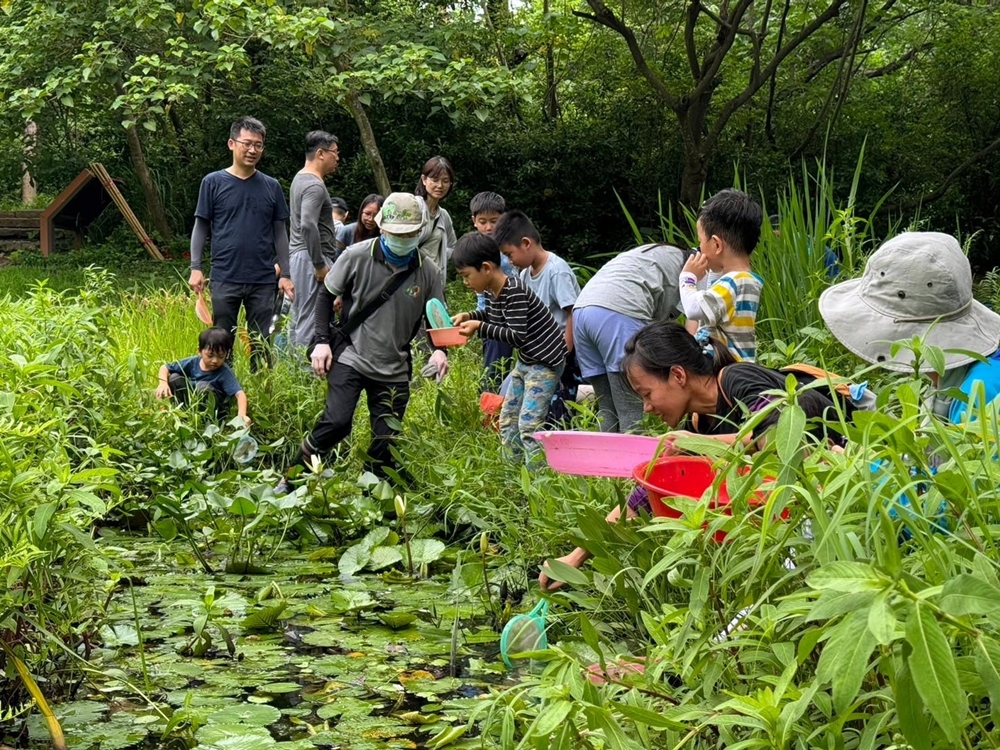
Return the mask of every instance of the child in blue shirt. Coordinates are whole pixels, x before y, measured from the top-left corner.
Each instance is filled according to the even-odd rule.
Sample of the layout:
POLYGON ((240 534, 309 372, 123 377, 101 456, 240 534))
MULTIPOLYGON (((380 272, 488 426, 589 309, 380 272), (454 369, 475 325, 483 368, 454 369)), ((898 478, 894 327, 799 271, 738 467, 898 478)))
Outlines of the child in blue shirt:
POLYGON ((519 279, 507 277, 500 268, 500 249, 490 236, 472 232, 459 239, 452 257, 456 269, 466 285, 477 293, 486 293, 486 311, 458 313, 452 321, 466 337, 478 331, 484 339, 494 338, 508 343, 517 350, 517 359, 511 374, 511 383, 505 395, 499 418, 500 432, 504 447, 513 458, 524 456, 532 467, 540 450, 533 434, 543 426, 551 400, 557 389, 567 353, 562 331, 548 309, 519 279))
POLYGON ((575 274, 566 261, 543 246, 539 232, 526 214, 518 210, 511 210, 502 215, 494 228, 493 236, 503 255, 518 269, 521 282, 538 297, 549 310, 562 330, 568 354, 557 398, 553 402, 549 422, 555 424, 570 416, 564 402, 575 400, 578 386, 582 381, 573 348, 572 310, 581 290, 575 274))
POLYGON ((226 360, 233 348, 233 333, 222 328, 214 327, 201 331, 198 342, 198 355, 162 365, 159 371, 159 383, 155 393, 156 398, 168 398, 172 396, 181 406, 188 403, 191 391, 214 395, 216 399, 216 414, 221 418, 228 410, 230 398, 235 398, 238 406, 238 414, 249 427, 251 421, 247 415, 248 404, 246 395, 226 360))

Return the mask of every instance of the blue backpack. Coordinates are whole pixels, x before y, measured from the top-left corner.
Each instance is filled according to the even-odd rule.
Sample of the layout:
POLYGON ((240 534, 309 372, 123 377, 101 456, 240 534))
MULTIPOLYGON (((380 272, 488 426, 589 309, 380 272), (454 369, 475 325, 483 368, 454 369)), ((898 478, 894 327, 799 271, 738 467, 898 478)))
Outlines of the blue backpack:
MULTIPOLYGON (((971 365, 959 389, 968 398, 964 399, 955 398, 952 402, 949 412, 949 421, 954 424, 960 423, 969 406, 968 401, 973 400, 973 388, 976 381, 982 382, 984 387, 985 403, 990 403, 1000 395, 1000 349, 991 355, 985 363, 977 361, 971 365)), ((974 409, 978 404, 972 403, 974 409)))

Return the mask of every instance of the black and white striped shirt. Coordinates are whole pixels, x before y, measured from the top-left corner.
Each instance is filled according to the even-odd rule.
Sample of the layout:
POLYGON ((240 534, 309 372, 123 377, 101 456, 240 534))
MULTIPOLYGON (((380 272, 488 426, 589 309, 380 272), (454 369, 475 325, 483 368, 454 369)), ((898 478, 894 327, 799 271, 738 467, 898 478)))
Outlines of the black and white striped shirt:
POLYGON ((567 351, 563 332, 551 313, 538 297, 517 278, 508 278, 496 299, 490 292, 486 293, 486 310, 471 313, 471 319, 483 321, 479 329, 480 336, 505 342, 517 349, 520 361, 526 364, 540 364, 557 370, 564 365, 567 351))

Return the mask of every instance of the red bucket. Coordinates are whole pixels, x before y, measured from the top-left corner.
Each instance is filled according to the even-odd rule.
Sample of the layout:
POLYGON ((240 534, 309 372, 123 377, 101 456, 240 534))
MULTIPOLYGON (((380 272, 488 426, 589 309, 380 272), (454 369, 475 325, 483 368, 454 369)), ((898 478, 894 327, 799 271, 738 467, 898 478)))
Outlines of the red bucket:
MULTIPOLYGON (((716 479, 712 460, 704 457, 678 456, 666 456, 656 460, 651 469, 645 461, 634 468, 633 477, 636 482, 647 490, 652 514, 656 517, 680 518, 682 514, 662 501, 664 497, 685 497, 700 501, 706 490, 712 486, 716 479)), ((708 498, 709 508, 730 514, 730 499, 725 481, 714 495, 708 498)), ((766 501, 764 493, 758 491, 748 500, 751 507, 763 505, 766 501)), ((719 542, 725 541, 726 533, 720 530, 714 534, 714 541, 719 542)), ((781 515, 787 518, 787 508, 781 515)))

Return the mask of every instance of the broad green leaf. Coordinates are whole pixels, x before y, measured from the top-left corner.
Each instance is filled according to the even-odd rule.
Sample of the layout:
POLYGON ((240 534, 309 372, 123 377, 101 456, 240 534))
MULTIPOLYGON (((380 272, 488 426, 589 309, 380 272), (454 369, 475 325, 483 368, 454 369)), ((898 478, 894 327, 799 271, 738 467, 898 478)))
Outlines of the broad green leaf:
POLYGON ((1000 707, 1000 644, 995 640, 981 635, 975 642, 975 663, 977 672, 986 687, 993 707, 1000 707))
POLYGON ((875 636, 867 629, 868 611, 861 609, 851 613, 835 626, 831 635, 824 645, 817 668, 817 679, 823 682, 830 681, 832 685, 832 693, 835 709, 842 714, 848 710, 858 693, 868 669, 869 658, 876 645, 875 636))
MULTIPOLYGON (((411 563, 414 567, 435 562, 440 559, 446 549, 446 545, 438 539, 414 539, 410 541, 409 548, 413 558, 411 563)), ((403 551, 405 555, 405 545, 402 545, 403 551)))
POLYGON ((365 567, 369 562, 371 558, 371 552, 363 541, 350 547, 342 554, 337 564, 339 572, 343 575, 352 576, 365 567))
POLYGON ((32 522, 32 531, 35 538, 35 543, 41 545, 43 540, 47 533, 49 522, 57 508, 57 503, 51 502, 38 505, 34 511, 32 522))
POLYGON ((779 458, 787 465, 794 463, 801 454, 800 447, 806 424, 806 415, 802 408, 796 404, 789 404, 780 414, 774 433, 774 441, 779 458))
POLYGON ((208 724, 241 724, 256 727, 264 727, 279 721, 281 717, 280 710, 269 705, 246 703, 229 706, 209 715, 208 724))
POLYGON ((895 686, 895 693, 896 713, 900 729, 913 750, 931 750, 930 732, 932 727, 932 722, 926 712, 924 704, 916 689, 910 668, 904 665, 897 675, 895 686))
POLYGON ((660 729, 668 729, 678 731, 684 730, 687 728, 685 724, 672 720, 657 712, 646 708, 625 703, 612 703, 613 708, 631 720, 636 722, 660 729))
POLYGON ((857 592, 828 589, 823 592, 813 605, 806 617, 806 621, 827 620, 863 608, 867 608, 877 594, 873 591, 865 591, 857 592))
POLYGON ((960 688, 953 652, 931 609, 917 602, 912 609, 905 626, 906 638, 912 649, 908 662, 911 672, 919 677, 915 682, 917 691, 950 742, 957 744, 961 733, 961 725, 968 709, 966 696, 960 688))
POLYGON ((257 511, 257 505, 247 497, 237 496, 228 509, 230 514, 241 516, 245 518, 254 515, 257 511))
POLYGON ((873 635, 877 643, 881 645, 887 645, 895 639, 897 620, 895 613, 889 601, 891 591, 883 591, 876 595, 868 611, 868 620, 867 625, 868 629, 873 635))
POLYGON ((881 590, 888 584, 888 580, 883 577, 869 565, 864 563, 839 561, 824 565, 812 573, 807 580, 807 584, 813 588, 823 590, 828 589, 847 592, 855 592, 867 590, 881 590))
POLYGON ((568 717, 574 706, 573 702, 566 700, 560 700, 549 703, 537 717, 530 731, 536 736, 546 738, 559 727, 560 724, 568 717))
POLYGON ((953 616, 970 615, 983 615, 1000 613, 1000 590, 980 578, 967 574, 962 574, 945 582, 939 603, 942 610, 953 616))
POLYGON ((396 547, 380 546, 373 549, 370 554, 370 559, 368 565, 369 569, 375 571, 395 564, 401 561, 403 557, 398 548, 396 547))
POLYGON ((588 576, 576 568, 556 559, 549 559, 542 568, 547 572, 549 576, 555 580, 564 582, 575 586, 580 585, 585 586, 589 584, 588 576))
POLYGON ((281 621, 281 615, 289 604, 285 601, 279 601, 268 607, 261 608, 253 611, 242 621, 241 627, 246 630, 250 630, 273 631, 279 628, 281 621))

